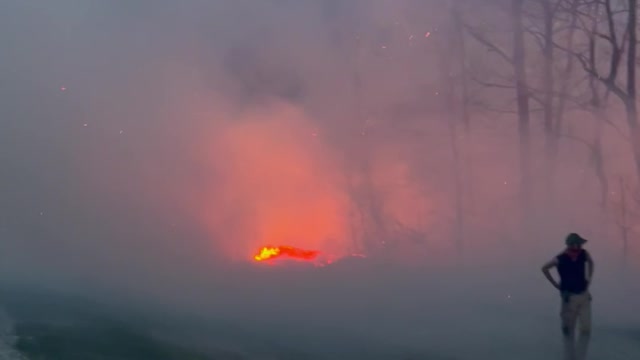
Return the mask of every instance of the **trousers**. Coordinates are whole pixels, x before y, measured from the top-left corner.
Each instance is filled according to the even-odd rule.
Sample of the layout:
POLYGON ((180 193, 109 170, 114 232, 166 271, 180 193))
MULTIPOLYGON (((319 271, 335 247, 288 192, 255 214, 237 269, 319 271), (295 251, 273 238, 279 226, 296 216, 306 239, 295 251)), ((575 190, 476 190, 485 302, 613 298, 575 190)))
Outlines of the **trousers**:
POLYGON ((592 298, 590 292, 586 291, 579 294, 563 294, 560 314, 561 318, 561 325, 563 336, 565 360, 585 360, 586 356, 591 334, 591 306, 592 298), (576 330, 579 330, 579 337, 576 336, 576 330))

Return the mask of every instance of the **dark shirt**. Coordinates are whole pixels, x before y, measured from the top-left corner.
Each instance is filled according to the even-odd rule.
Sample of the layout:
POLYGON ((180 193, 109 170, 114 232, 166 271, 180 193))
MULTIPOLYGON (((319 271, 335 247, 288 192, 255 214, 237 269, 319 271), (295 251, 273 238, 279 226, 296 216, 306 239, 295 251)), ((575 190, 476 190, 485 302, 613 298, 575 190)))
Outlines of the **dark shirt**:
POLYGON ((580 294, 587 290, 588 284, 586 273, 586 266, 589 256, 586 250, 581 249, 574 259, 569 253, 565 252, 557 256, 558 263, 557 268, 560 278, 560 291, 567 292, 574 294, 580 294))

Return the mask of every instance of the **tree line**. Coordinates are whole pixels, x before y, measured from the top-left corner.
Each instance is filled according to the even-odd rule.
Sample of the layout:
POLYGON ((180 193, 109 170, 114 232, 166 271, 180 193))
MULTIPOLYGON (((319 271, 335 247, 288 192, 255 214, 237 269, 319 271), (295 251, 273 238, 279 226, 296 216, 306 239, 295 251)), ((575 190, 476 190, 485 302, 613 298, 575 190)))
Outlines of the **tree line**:
MULTIPOLYGON (((541 125, 544 138, 544 155, 544 167, 543 186, 547 195, 541 206, 553 205, 559 155, 564 141, 574 141, 583 145, 590 158, 591 172, 599 184, 598 206, 613 216, 619 228, 623 244, 623 253, 626 258, 633 236, 633 224, 638 218, 637 210, 640 204, 638 181, 640 177, 640 130, 637 106, 637 0, 450 0, 448 4, 443 43, 443 79, 452 116, 448 118, 452 131, 473 127, 473 115, 481 108, 486 111, 512 111, 517 122, 517 134, 519 153, 519 197, 524 219, 536 207, 532 202, 532 125, 541 125), (619 141, 626 144, 630 160, 628 174, 615 174, 608 170, 602 133, 610 126, 619 134, 619 141), (593 134, 590 138, 573 134, 566 120, 577 112, 591 115, 584 121, 592 121, 593 134), (484 49, 487 57, 492 56, 500 71, 477 73, 473 49, 484 49), (474 102, 469 88, 499 90, 504 99, 513 100, 498 104, 494 98, 483 102, 474 102)), ((474 181, 457 170, 456 174, 458 227, 464 230, 463 182, 474 181)), ((461 145, 455 142, 457 135, 453 133, 454 166, 459 170, 461 145)))

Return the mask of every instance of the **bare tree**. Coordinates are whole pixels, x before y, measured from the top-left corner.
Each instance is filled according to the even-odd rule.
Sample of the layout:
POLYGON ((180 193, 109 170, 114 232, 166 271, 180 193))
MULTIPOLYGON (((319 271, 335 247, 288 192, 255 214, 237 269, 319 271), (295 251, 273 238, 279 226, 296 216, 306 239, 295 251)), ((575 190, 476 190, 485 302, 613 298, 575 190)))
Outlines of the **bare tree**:
POLYGON ((511 9, 513 33, 513 61, 515 81, 518 118, 518 129, 520 144, 521 187, 523 204, 525 211, 529 211, 531 203, 530 139, 530 119, 529 94, 525 64, 525 47, 523 17, 523 6, 524 0, 511 0, 511 9))
MULTIPOLYGON (((601 193, 600 198, 601 207, 604 209, 607 205, 609 188, 608 181, 604 167, 603 150, 602 140, 603 134, 603 128, 606 120, 605 117, 604 109, 608 96, 603 97, 600 92, 595 79, 592 75, 589 79, 589 85, 591 92, 591 106, 595 115, 595 127, 592 151, 592 162, 595 173, 599 181, 601 193)), ((596 45, 596 37, 598 33, 598 25, 597 16, 592 23, 591 31, 588 33, 589 45, 589 66, 595 69, 597 65, 595 43, 596 45)), ((593 8, 596 15, 599 9, 599 4, 595 4, 593 8)))
POLYGON ((465 180, 463 186, 467 191, 467 198, 469 206, 473 206, 474 196, 473 182, 474 177, 472 153, 471 147, 472 143, 470 104, 469 79, 467 68, 467 52, 466 48, 464 24, 462 17, 462 11, 460 7, 460 1, 452 1, 450 8, 450 15, 452 31, 451 46, 451 51, 454 59, 457 76, 453 80, 458 89, 458 98, 457 105, 459 118, 464 126, 467 141, 463 143, 463 152, 464 164, 462 172, 465 180))
MULTIPOLYGON (((564 137, 579 141, 588 148, 591 164, 600 187, 600 205, 602 209, 606 209, 608 201, 609 183, 605 168, 605 164, 603 152, 603 136, 604 126, 607 122, 605 113, 610 93, 594 76, 588 76, 588 101, 581 105, 582 110, 590 111, 594 117, 594 131, 592 140, 587 140, 562 132, 562 127, 558 126, 557 133, 564 137)), ((599 19, 600 5, 597 1, 589 4, 581 13, 587 15, 587 22, 584 18, 580 23, 582 35, 586 38, 587 60, 590 68, 598 68, 599 58, 596 45, 599 34, 599 19)), ((581 0, 573 0, 570 10, 572 28, 571 32, 575 33, 578 23, 579 16, 578 5, 583 5, 581 0)), ((560 47, 567 52, 567 68, 572 64, 575 57, 573 43, 575 35, 571 34, 566 48, 560 47)), ((565 99, 565 94, 561 92, 561 99, 565 99)))
POLYGON ((548 201, 553 201, 554 188, 552 183, 555 159, 555 154, 553 150, 554 143, 557 137, 554 131, 554 127, 553 123, 554 119, 554 76, 553 72, 554 66, 554 24, 556 7, 551 0, 540 0, 542 6, 543 20, 543 94, 542 104, 544 123, 547 175, 545 180, 547 185, 546 192, 548 196, 548 201))
POLYGON ((464 58, 461 58, 464 54, 462 29, 458 28, 461 24, 457 7, 453 1, 450 12, 451 16, 450 29, 444 33, 449 36, 443 36, 442 47, 448 50, 440 52, 440 64, 442 77, 441 81, 444 89, 446 121, 449 132, 453 163, 455 218, 454 234, 456 247, 459 253, 462 253, 464 245, 464 237, 465 215, 463 200, 464 196, 464 189, 462 173, 462 165, 458 135, 457 124, 460 119, 468 133, 469 125, 469 116, 465 102, 466 81, 464 77, 464 58), (461 101, 456 101, 456 84, 461 84, 463 95, 461 101), (457 69, 458 77, 452 65, 452 59, 456 59, 457 69), (452 41, 456 46, 451 46, 452 41))
MULTIPOLYGON (((484 86, 505 89, 514 89, 516 101, 516 111, 518 128, 520 167, 520 196, 524 215, 531 209, 531 197, 532 185, 531 169, 530 111, 530 103, 531 92, 527 81, 525 35, 525 29, 523 24, 524 10, 524 0, 510 0, 509 7, 507 13, 511 21, 510 25, 513 35, 510 40, 512 55, 495 43, 489 40, 487 36, 471 25, 465 24, 464 28, 469 35, 480 44, 486 47, 488 51, 495 54, 510 66, 513 71, 513 76, 508 79, 513 82, 500 84, 482 81, 476 78, 474 80, 484 86)), ((503 3, 498 4, 502 9, 503 3)))
POLYGON ((636 67, 637 25, 637 0, 629 0, 629 8, 627 29, 628 35, 627 74, 627 91, 625 104, 627 112, 627 121, 630 128, 632 143, 639 180, 640 180, 640 129, 638 125, 637 99, 636 88, 636 67))
POLYGON ((532 37, 542 50, 542 57, 541 80, 540 88, 536 89, 534 84, 529 84, 530 98, 541 106, 545 144, 545 157, 546 173, 544 179, 546 186, 547 201, 551 204, 554 198, 554 182, 556 175, 556 166, 558 157, 561 131, 568 100, 574 103, 578 100, 573 90, 569 87, 572 82, 575 59, 570 55, 565 56, 566 60, 564 64, 560 64, 561 58, 556 55, 556 44, 560 42, 564 43, 568 49, 573 49, 578 15, 576 9, 582 0, 533 0, 526 2, 530 5, 526 12, 526 18, 531 25, 525 27, 525 31, 532 37))
MULTIPOLYGON (((571 78, 574 72, 575 62, 575 58, 571 53, 566 53, 564 66, 563 66, 559 75, 559 85, 557 106, 553 113, 554 120, 553 131, 555 135, 552 139, 550 146, 551 158, 552 160, 550 172, 551 176, 555 176, 555 169, 559 148, 559 136, 562 130, 568 97, 571 78)), ((568 5, 564 10, 569 18, 567 29, 567 33, 566 48, 570 51, 574 51, 574 47, 578 16, 577 10, 582 0, 570 0, 568 4, 563 1, 559 2, 562 10, 562 5, 568 5)))
POLYGON ((599 17, 603 15, 607 30, 604 34, 596 29, 594 33, 590 38, 589 54, 596 51, 599 41, 604 41, 610 50, 610 56, 608 62, 608 70, 606 74, 601 73, 595 63, 590 61, 591 55, 566 49, 578 59, 587 74, 604 85, 608 91, 615 95, 624 105, 627 123, 630 133, 630 139, 637 176, 640 180, 640 128, 638 122, 636 85, 637 7, 637 0, 627 0, 625 11, 616 10, 614 0, 603 0, 593 3, 589 1, 588 5, 592 6, 600 4, 604 5, 604 15, 599 11, 592 11, 582 15, 590 17, 593 22, 600 21, 599 17), (620 25, 617 19, 620 14, 626 14, 626 26, 622 27, 622 34, 620 34, 620 25), (627 75, 623 85, 620 84, 618 78, 623 68, 626 68, 627 75), (626 63, 622 61, 626 51, 626 63))
MULTIPOLYGON (((620 177, 618 182, 619 188, 619 195, 617 203, 614 204, 615 216, 616 224, 620 233, 622 244, 621 252, 622 266, 626 268, 630 247, 630 238, 632 234, 634 220, 631 219, 635 216, 631 210, 630 205, 633 205, 632 197, 629 195, 630 191, 623 177, 620 177)), ((636 195, 635 204, 637 206, 639 200, 636 195)))
POLYGON ((466 60, 466 53, 464 31, 464 26, 459 1, 452 1, 450 13, 452 32, 452 55, 456 65, 458 75, 456 81, 460 89, 460 119, 464 125, 467 136, 470 132, 469 92, 468 87, 468 80, 466 60))

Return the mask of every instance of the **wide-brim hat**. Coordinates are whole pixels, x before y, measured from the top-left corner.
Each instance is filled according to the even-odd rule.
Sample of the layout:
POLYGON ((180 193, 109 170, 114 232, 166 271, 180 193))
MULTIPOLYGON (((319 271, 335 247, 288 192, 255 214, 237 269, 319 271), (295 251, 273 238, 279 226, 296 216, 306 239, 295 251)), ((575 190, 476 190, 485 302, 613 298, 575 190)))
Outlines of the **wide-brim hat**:
POLYGON ((573 245, 583 245, 589 241, 576 233, 571 233, 566 237, 565 241, 566 245, 570 246, 573 245))

